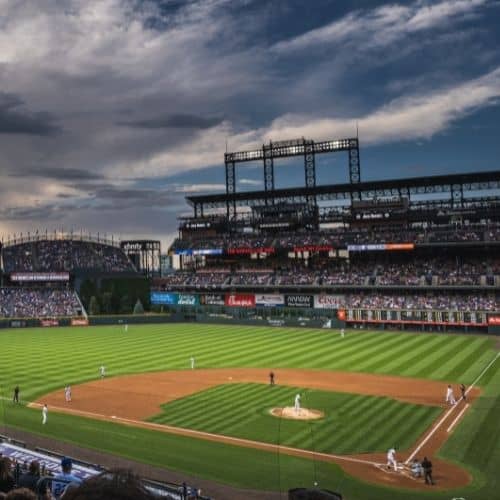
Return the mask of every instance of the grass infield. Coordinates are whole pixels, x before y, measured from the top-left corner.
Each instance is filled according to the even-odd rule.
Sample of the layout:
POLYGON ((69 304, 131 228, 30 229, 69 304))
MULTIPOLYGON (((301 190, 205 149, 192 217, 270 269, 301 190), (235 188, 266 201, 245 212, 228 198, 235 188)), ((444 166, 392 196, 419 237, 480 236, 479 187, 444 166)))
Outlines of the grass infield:
MULTIPOLYGON (((495 355, 494 340, 485 336, 348 332, 344 340, 333 330, 319 330, 188 324, 130 326, 126 334, 121 327, 105 327, 12 330, 0 331, 2 409, 0 413, 0 422, 47 436, 242 487, 275 490, 312 484, 315 479, 322 487, 341 490, 348 499, 405 499, 410 498, 449 499, 455 496, 479 500, 496 498, 500 489, 500 423, 500 362, 495 363, 480 381, 484 393, 464 416, 441 451, 440 456, 466 466, 474 476, 474 483, 458 492, 407 492, 372 486, 350 478, 334 465, 267 452, 122 426, 73 416, 51 413, 49 424, 42 429, 40 412, 10 403, 14 386, 19 383, 23 403, 69 384, 97 379, 100 364, 107 366, 108 376, 174 369, 189 369, 189 358, 194 355, 198 367, 238 367, 307 368, 378 373, 471 383, 495 355)), ((318 405, 331 403, 334 412, 351 403, 352 414, 345 415, 345 425, 351 424, 353 429, 365 422, 365 438, 344 430, 344 440, 322 427, 324 420, 314 423, 288 422, 304 426, 300 430, 287 423, 281 431, 282 439, 289 444, 311 447, 311 425, 318 435, 314 445, 342 453, 365 448, 380 450, 392 446, 402 422, 414 421, 415 433, 421 421, 433 417, 417 406, 365 396, 307 391, 307 398, 318 398, 318 405), (370 420, 366 412, 378 404, 386 416, 377 432, 370 431, 370 439, 364 443, 370 420), (365 414, 354 415, 356 397, 360 406, 365 405, 365 414)), ((180 425, 241 436, 251 428, 241 421, 244 395, 254 398, 253 405, 265 402, 267 387, 246 383, 243 390, 231 396, 231 386, 220 386, 166 405, 163 413, 155 418, 180 425), (226 419, 208 400, 197 415, 187 409, 189 404, 200 408, 199 399, 211 391, 216 391, 214 401, 225 401, 232 418, 226 419)), ((252 427, 262 440, 269 417, 259 412, 252 417, 252 427)), ((291 398, 285 388, 279 388, 280 395, 290 405, 291 398)), ((271 443, 277 436, 270 430, 266 437, 271 443)), ((405 436, 401 433, 400 442, 404 443, 405 436)))

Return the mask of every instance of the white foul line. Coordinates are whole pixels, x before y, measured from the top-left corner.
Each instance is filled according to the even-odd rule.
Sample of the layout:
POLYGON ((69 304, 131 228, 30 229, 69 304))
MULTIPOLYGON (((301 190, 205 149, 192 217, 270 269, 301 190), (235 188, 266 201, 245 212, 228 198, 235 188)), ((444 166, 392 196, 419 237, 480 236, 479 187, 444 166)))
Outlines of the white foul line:
POLYGON ((447 433, 449 433, 467 409, 469 406, 468 402, 463 409, 460 412, 447 429, 447 433))
MULTIPOLYGON (((350 462, 360 463, 375 466, 381 465, 376 462, 347 456, 330 454, 304 449, 296 448, 240 438, 179 427, 151 422, 140 421, 116 416, 112 416, 64 407, 50 406, 55 410, 60 410, 65 413, 87 416, 107 420, 112 418, 114 422, 121 422, 126 425, 133 425, 139 427, 157 429, 167 432, 175 433, 186 436, 192 436, 200 438, 219 438, 221 442, 226 442, 230 444, 240 443, 243 446, 258 446, 262 449, 269 451, 277 450, 287 452, 290 454, 299 454, 307 456, 320 457, 327 459, 333 459, 350 462)), ((28 407, 42 407, 40 403, 33 402, 28 404, 28 407)))
MULTIPOLYGON (((451 413, 455 410, 457 406, 455 405, 448 410, 442 418, 418 446, 408 458, 405 462, 406 465, 413 459, 420 450, 434 434, 451 413)), ((483 370, 466 391, 465 394, 468 394, 480 379, 499 357, 500 353, 498 353, 483 370)), ((459 401, 462 399, 460 397, 459 401)))

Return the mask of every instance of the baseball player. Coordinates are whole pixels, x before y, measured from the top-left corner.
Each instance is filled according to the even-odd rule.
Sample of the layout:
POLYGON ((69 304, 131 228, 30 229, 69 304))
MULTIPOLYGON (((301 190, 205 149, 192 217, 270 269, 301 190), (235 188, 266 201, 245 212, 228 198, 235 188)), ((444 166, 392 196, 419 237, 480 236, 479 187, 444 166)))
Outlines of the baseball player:
POLYGON ((65 401, 67 402, 71 402, 71 388, 69 385, 65 387, 65 401))
POLYGON ((398 468, 397 467, 397 462, 395 456, 396 451, 395 448, 390 448, 387 453, 387 467, 389 470, 391 465, 393 466, 395 471, 397 472, 398 468))
POLYGON ((101 379, 102 378, 106 377, 105 376, 105 366, 103 365, 101 365, 99 369, 101 379))
POLYGON ((194 369, 195 367, 195 358, 193 357, 190 358, 191 369, 194 369))
POLYGON ((48 409, 47 404, 44 404, 43 408, 42 409, 42 423, 43 425, 46 424, 47 420, 48 413, 48 409))
POLYGON ((124 331, 127 332, 128 332, 128 326, 127 322, 124 326, 124 331))
POLYGON ((453 405, 452 406, 456 404, 456 401, 454 395, 453 390, 451 385, 448 385, 446 393, 446 396, 445 401, 451 405, 453 405))
POLYGON ((18 385, 16 385, 14 389, 14 393, 13 400, 14 403, 19 403, 19 394, 20 390, 18 385))
POLYGON ((460 389, 462 396, 463 401, 466 401, 466 388, 464 384, 463 383, 460 385, 460 389))
POLYGON ((341 338, 344 338, 345 336, 345 330, 346 329, 342 328, 340 334, 341 332, 341 338))
POLYGON ((294 407, 295 413, 300 413, 301 403, 300 405, 301 398, 300 394, 298 394, 295 396, 294 407))

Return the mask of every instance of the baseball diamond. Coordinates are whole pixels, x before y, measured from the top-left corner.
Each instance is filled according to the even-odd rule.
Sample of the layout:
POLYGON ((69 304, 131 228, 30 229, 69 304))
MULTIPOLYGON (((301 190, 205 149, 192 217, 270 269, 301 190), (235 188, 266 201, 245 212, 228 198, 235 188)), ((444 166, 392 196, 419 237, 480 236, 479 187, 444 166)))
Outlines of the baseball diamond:
POLYGON ((496 450, 491 438, 498 435, 499 368, 494 339, 487 336, 393 333, 370 331, 348 331, 344 339, 332 330, 317 329, 211 325, 174 323, 158 325, 134 325, 125 335, 122 326, 46 329, 42 339, 38 329, 2 331, 3 379, 7 387, 19 383, 21 404, 4 404, 1 425, 28 430, 61 441, 65 441, 245 488, 253 488, 257 480, 261 490, 278 490, 314 480, 325 488, 334 488, 340 483, 347 498, 384 498, 388 486, 394 499, 407 498, 404 489, 412 489, 414 499, 420 490, 429 498, 424 482, 413 480, 404 463, 417 451, 416 457, 432 456, 436 486, 430 498, 448 498, 450 491, 489 493, 495 468, 496 450), (297 392, 301 392, 301 407, 322 410, 324 417, 316 421, 292 421, 269 416, 272 407, 291 405, 297 392), (468 387, 467 400, 449 408, 444 400, 449 383, 457 390, 461 382, 468 387), (401 474, 384 469, 386 450, 395 446, 401 474), (39 413, 41 404, 47 404, 51 412, 47 424, 41 427, 39 413), (72 400, 66 403, 63 388, 71 384, 72 400), (270 370, 275 374, 275 386, 267 384, 270 370), (197 366, 192 370, 188 359, 195 354, 197 366), (99 366, 106 365, 106 377, 100 377, 99 366), (42 368, 36 361, 41 358, 48 359, 42 368), (15 355, 24 348, 23 360, 15 355))

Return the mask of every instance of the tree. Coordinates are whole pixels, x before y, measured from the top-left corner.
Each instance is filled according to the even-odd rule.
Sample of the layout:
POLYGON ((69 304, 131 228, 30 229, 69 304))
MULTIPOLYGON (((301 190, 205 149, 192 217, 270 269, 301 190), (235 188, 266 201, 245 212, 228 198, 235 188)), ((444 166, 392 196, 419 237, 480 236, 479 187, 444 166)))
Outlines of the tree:
POLYGON ((140 299, 137 299, 133 311, 134 316, 136 314, 144 314, 144 308, 140 299))
POLYGON ((89 314, 92 315, 98 315, 100 311, 99 304, 95 296, 93 296, 90 298, 89 307, 89 314))

